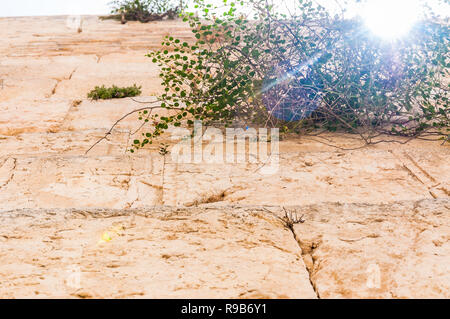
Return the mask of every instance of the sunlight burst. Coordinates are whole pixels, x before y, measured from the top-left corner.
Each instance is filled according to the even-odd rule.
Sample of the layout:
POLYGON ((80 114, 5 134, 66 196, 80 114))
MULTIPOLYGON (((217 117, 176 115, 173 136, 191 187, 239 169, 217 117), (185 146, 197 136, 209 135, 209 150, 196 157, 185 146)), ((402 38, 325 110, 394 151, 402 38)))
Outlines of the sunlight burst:
POLYGON ((408 33, 419 19, 420 9, 419 2, 416 0, 369 0, 363 8, 361 15, 369 29, 376 35, 383 38, 394 39, 402 37, 408 33))

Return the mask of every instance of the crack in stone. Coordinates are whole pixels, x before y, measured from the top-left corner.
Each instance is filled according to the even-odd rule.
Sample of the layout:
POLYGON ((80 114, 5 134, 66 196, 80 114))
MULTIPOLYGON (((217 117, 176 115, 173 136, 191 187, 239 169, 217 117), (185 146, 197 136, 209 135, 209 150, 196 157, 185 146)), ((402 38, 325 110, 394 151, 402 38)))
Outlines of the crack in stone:
POLYGON ((400 162, 402 167, 407 173, 421 184, 428 189, 428 193, 435 199, 441 198, 440 194, 444 197, 449 195, 449 192, 444 187, 438 188, 441 184, 427 171, 415 160, 406 152, 403 152, 403 155, 396 154, 393 150, 389 152, 400 162), (409 165, 406 163, 409 162, 409 165))
POLYGON ((406 158, 407 158, 423 173, 428 179, 434 183, 437 183, 436 179, 432 176, 422 167, 407 153, 405 152, 404 154, 406 158))
POLYGON ((70 74, 68 78, 65 79, 67 80, 71 80, 74 74, 77 70, 77 68, 75 68, 70 74))
POLYGON ((315 242, 310 245, 309 248, 308 252, 305 252, 305 250, 300 239, 297 236, 294 231, 292 231, 293 235, 301 250, 304 264, 305 264, 306 271, 308 272, 311 285, 318 299, 321 299, 317 286, 313 278, 314 274, 314 269, 317 263, 317 260, 313 257, 314 255, 314 251, 319 247, 319 243, 315 243, 315 242))
POLYGON ((50 97, 56 94, 57 89, 60 83, 64 80, 71 80, 73 76, 74 72, 75 73, 77 69, 76 67, 68 76, 62 79, 58 78, 54 78, 54 79, 56 82, 56 83, 51 92, 49 96, 47 97, 50 97))
MULTIPOLYGON (((10 170, 11 175, 10 176, 3 185, 0 185, 0 189, 5 187, 11 182, 14 177, 17 164, 17 159, 15 158, 13 158, 13 166, 10 170)), ((2 167, 8 162, 8 158, 3 164, 2 167)))
POLYGON ((60 79, 53 79, 57 82, 56 83, 51 92, 50 95, 47 96, 50 97, 56 94, 56 91, 59 84, 62 80, 60 79))
POLYGON ((189 207, 198 206, 206 204, 210 204, 224 202, 228 196, 232 195, 235 191, 234 192, 234 187, 232 187, 225 190, 223 190, 216 192, 211 192, 203 194, 202 195, 201 197, 193 201, 194 202, 185 203, 184 206, 189 207))
MULTIPOLYGON (((303 217, 296 221, 291 220, 289 224, 289 221, 284 220, 285 227, 290 230, 292 234, 300 249, 305 268, 309 275, 309 280, 312 287, 318 299, 321 299, 320 295, 317 288, 316 284, 313 279, 315 264, 316 266, 316 261, 314 257, 314 250, 319 247, 319 243, 314 242, 309 245, 307 244, 305 245, 298 237, 295 231, 295 225, 302 224, 306 222, 303 217)), ((285 218, 290 218, 287 214, 285 218)), ((286 208, 283 208, 285 211, 286 213, 286 208)))
MULTIPOLYGON (((298 237, 296 233, 294 228, 295 224, 304 223, 303 216, 297 223, 289 224, 285 219, 280 217, 276 214, 265 207, 261 208, 266 212, 267 212, 274 216, 283 223, 283 226, 291 232, 295 241, 299 247, 302 257, 303 262, 305 266, 305 269, 308 273, 311 286, 318 299, 322 299, 321 298, 316 285, 313 279, 314 266, 316 265, 316 261, 313 256, 314 250, 319 247, 319 243, 314 242, 310 245, 307 245, 308 249, 305 249, 305 246, 298 237), (308 257, 312 259, 308 261, 308 257)), ((284 206, 283 209, 286 213, 286 209, 284 206)))

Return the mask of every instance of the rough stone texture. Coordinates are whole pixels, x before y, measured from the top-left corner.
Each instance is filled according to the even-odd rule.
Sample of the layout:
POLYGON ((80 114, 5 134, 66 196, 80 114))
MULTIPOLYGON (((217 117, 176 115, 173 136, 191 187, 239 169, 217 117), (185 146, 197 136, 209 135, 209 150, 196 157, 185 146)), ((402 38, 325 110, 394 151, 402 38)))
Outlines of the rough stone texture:
MULTIPOLYGON (((438 154, 439 144, 413 150, 414 145, 390 150, 388 145, 352 151, 308 151, 307 144, 295 145, 291 142, 283 143, 280 153, 280 169, 275 175, 263 175, 258 170, 261 164, 192 164, 174 163, 169 154, 165 158, 152 149, 143 152, 137 155, 126 154, 127 134, 116 134, 87 157, 82 154, 96 140, 77 132, 69 136, 62 133, 51 134, 41 141, 42 135, 29 134, 5 138, 2 142, 4 152, 11 152, 0 157, 0 182, 1 191, 0 196, 4 209, 23 208, 56 208, 89 207, 133 208, 151 205, 191 206, 206 203, 261 205, 303 205, 327 202, 369 203, 436 198, 448 198, 450 165, 448 148, 442 147, 438 154), (43 152, 51 154, 51 157, 42 156, 43 152)), ((95 136, 99 136, 101 132, 89 130, 95 136)))
POLYGON ((450 200, 427 200, 415 202, 398 202, 381 205, 355 204, 323 204, 299 209, 298 213, 304 215, 305 223, 295 226, 295 233, 300 246, 313 283, 320 298, 450 298, 450 275, 448 268, 450 261, 450 200))
POLYGON ((2 228, 0 236, 0 276, 2 280, 0 298, 234 298, 316 298, 299 250, 290 230, 286 229, 276 217, 259 209, 182 209, 160 208, 151 210, 119 211, 55 211, 32 211, 28 210, 0 213, 2 228))
POLYGON ((0 135, 12 136, 32 132, 51 132, 58 129, 61 122, 63 122, 66 115, 70 107, 68 103, 48 100, 35 102, 28 102, 12 100, 6 102, 0 103, 0 135))
POLYGON ((94 16, 83 16, 83 32, 78 34, 76 29, 71 28, 69 16, 49 17, 1 18, 0 24, 2 35, 0 48, 0 55, 8 57, 65 56, 93 55, 101 59, 105 54, 126 52, 140 51, 159 48, 163 37, 170 34, 177 34, 179 38, 188 41, 194 38, 185 24, 178 20, 142 24, 134 22, 129 22, 125 25, 110 20, 100 21, 94 16))
MULTIPOLYGON (((91 102, 85 96, 97 85, 143 85, 143 94, 137 101, 153 101, 161 90, 157 69, 144 54, 158 47, 169 30, 188 42, 193 36, 180 21, 122 25, 113 21, 100 22, 94 17, 86 17, 82 34, 66 26, 67 17, 37 18, 0 18, 0 107, 0 261, 0 297, 206 297, 371 298, 449 297, 450 279, 448 275, 449 251, 450 146, 416 140, 406 144, 384 143, 360 149, 361 143, 354 136, 331 134, 313 137, 289 138, 280 143, 280 170, 273 175, 261 175, 261 164, 185 164, 174 162, 170 155, 160 156, 157 143, 133 156, 125 151, 140 132, 136 114, 122 122, 107 139, 85 154, 88 149, 123 115, 143 105, 131 99, 91 102), (271 212, 283 219, 283 206, 300 206, 288 209, 305 215, 305 223, 296 225, 292 233, 271 212), (66 281, 71 278, 73 267, 81 271, 82 289, 69 289, 66 281), (114 237, 98 246, 99 238, 107 231, 114 237), (378 283, 378 270, 380 274, 380 289, 370 288, 378 283), (155 209, 160 204, 176 207, 155 209)), ((162 141, 174 145, 168 135, 162 141)))
POLYGON ((18 159, 8 158, 1 168, 0 173, 4 182, 0 184, 2 191, 2 209, 24 208, 91 207, 130 208, 136 206, 146 206, 158 204, 162 195, 162 162, 161 158, 121 156, 99 157, 79 157, 23 158, 18 159))
POLYGON ((190 164, 168 163, 165 170, 164 203, 170 205, 189 205, 195 202, 204 202, 209 196, 224 194, 218 201, 228 203, 238 202, 253 205, 261 204, 266 205, 280 204, 285 205, 302 205, 324 202, 348 202, 381 203, 389 201, 411 200, 425 198, 447 198, 449 193, 450 165, 448 148, 442 148, 442 154, 435 152, 430 154, 427 148, 416 150, 395 146, 371 147, 366 149, 350 151, 310 151, 306 143, 302 146, 287 142, 282 144, 280 155, 280 169, 275 175, 264 175, 259 173, 260 164, 226 164, 222 165, 212 164, 190 164), (415 162, 410 161, 410 154, 414 154, 415 162))

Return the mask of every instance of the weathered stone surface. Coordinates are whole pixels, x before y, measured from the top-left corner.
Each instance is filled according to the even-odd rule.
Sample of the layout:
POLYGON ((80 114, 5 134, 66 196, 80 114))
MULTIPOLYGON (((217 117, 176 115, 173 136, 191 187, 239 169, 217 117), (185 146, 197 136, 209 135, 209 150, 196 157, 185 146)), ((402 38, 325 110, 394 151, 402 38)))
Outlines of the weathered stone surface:
MULTIPOLYGON (((92 102, 85 95, 97 85, 143 85, 142 101, 152 101, 161 89, 157 69, 145 55, 150 50, 158 48, 168 29, 189 42, 193 34, 179 21, 121 25, 113 21, 99 21, 94 17, 86 17, 82 34, 67 27, 67 17, 37 18, 0 18, 0 80, 4 80, 0 92, 0 258, 0 297, 150 297, 315 298, 380 298, 449 297, 449 248, 450 146, 417 140, 404 144, 404 138, 364 148, 354 136, 337 134, 285 139, 280 144, 280 169, 273 175, 261 175, 261 163, 185 164, 173 161, 170 154, 160 156, 158 142, 133 155, 125 151, 142 132, 136 114, 121 122, 111 134, 87 154, 87 150, 106 133, 116 120, 143 104, 127 99, 92 102), (270 211, 282 218, 285 213, 282 206, 302 205, 292 210, 304 215, 305 223, 294 226, 295 236, 270 211), (74 273, 81 272, 81 289, 73 289, 74 273), (175 208, 154 209, 159 205, 169 205, 175 208), (98 243, 106 231, 106 242, 98 243), (4 210, 26 209, 10 213, 4 210)), ((168 135, 161 139, 171 150, 174 144, 168 135)))
POLYGON ((382 205, 354 204, 324 204, 297 209, 298 214, 303 215, 306 222, 295 226, 295 233, 302 250, 305 262, 311 275, 311 280, 320 298, 450 298, 450 275, 448 268, 450 261, 450 199, 410 202, 399 202, 382 205))
POLYGON ((76 156, 72 157, 8 158, 0 169, 0 182, 6 180, 1 185, 0 198, 2 209, 27 208, 106 207, 117 208, 130 208, 160 204, 162 196, 162 171, 163 165, 161 157, 133 157, 129 156, 87 157, 76 156))
MULTIPOLYGON (((66 118, 61 129, 63 131, 80 131, 98 129, 102 129, 104 133, 109 130, 114 123, 125 115, 135 110, 144 106, 128 98, 123 99, 100 101, 84 101, 76 107, 73 107, 70 113, 66 118)), ((144 123, 139 120, 138 112, 122 120, 116 127, 116 131, 125 130, 133 132, 139 129, 140 125, 144 123)), ((150 97, 138 97, 134 100, 139 101, 154 102, 156 98, 150 97)))
POLYGON ((47 17, 0 18, 0 29, 2 36, 0 40, 0 55, 10 57, 63 56, 74 56, 82 54, 91 54, 101 57, 105 54, 154 49, 159 48, 163 37, 170 34, 178 34, 179 38, 189 41, 193 39, 193 34, 180 20, 147 23, 129 22, 125 25, 109 20, 101 21, 95 16, 83 16, 83 32, 78 34, 76 29, 71 28, 67 16, 47 17))
POLYGON ((2 229, 0 236, 0 275, 1 279, 0 298, 207 298, 316 298, 297 244, 292 235, 276 217, 258 209, 174 209, 166 208, 131 211, 40 211, 26 210, 0 214, 2 229))
MULTIPOLYGON (((40 133, 29 133, 12 136, 0 136, 0 141, 1 145, 0 152, 0 158, 15 157, 31 157, 54 156, 84 156, 86 152, 93 144, 93 142, 101 138, 105 133, 105 129, 97 129, 95 130, 90 130, 67 132, 68 131, 44 134, 40 133)), ((116 130, 108 139, 94 148, 89 154, 91 156, 125 155, 130 136, 128 130, 116 130)))
POLYGON ((289 150, 297 153, 282 152, 279 171, 272 175, 262 175, 258 169, 261 164, 209 164, 203 163, 193 164, 173 163, 170 154, 163 158, 154 147, 137 155, 126 154, 126 144, 131 142, 127 133, 116 134, 96 148, 86 157, 84 153, 101 135, 100 131, 85 130, 89 135, 77 133, 66 135, 61 133, 49 134, 42 141, 34 139, 43 135, 30 134, 8 137, 2 141, 6 153, 1 157, 6 163, 0 172, 0 180, 11 180, 2 190, 0 197, 5 208, 51 208, 94 207, 128 208, 130 200, 122 200, 124 196, 129 197, 136 187, 146 194, 145 188, 156 188, 146 200, 134 200, 132 207, 141 207, 154 204, 162 204, 176 206, 190 206, 208 203, 223 205, 234 203, 249 205, 304 205, 324 202, 361 203, 385 203, 393 201, 439 198, 448 198, 449 163, 443 154, 426 154, 427 150, 412 152, 417 160, 409 161, 411 150, 405 150, 399 158, 389 151, 377 148, 343 152, 301 152, 299 146, 290 146, 289 150), (112 182, 115 176, 127 175, 126 180, 131 184, 126 187, 112 182), (13 178, 9 169, 12 159, 17 162, 13 178), (41 200, 47 196, 59 196, 57 200, 41 200), (438 175, 435 167, 440 167, 443 171, 438 175), (47 158, 41 154, 52 155, 47 158), (31 137, 36 144, 30 143, 31 137), (143 166, 139 171, 136 166, 143 166))
MULTIPOLYGON (((55 93, 55 97, 62 98, 75 99, 80 97, 85 98, 90 91, 96 86, 109 86, 116 85, 122 87, 127 87, 135 84, 142 87, 143 96, 148 96, 153 95, 161 91, 160 80, 156 78, 159 73, 159 69, 146 55, 150 51, 134 51, 120 54, 114 53, 103 56, 100 60, 94 56, 87 60, 77 64, 74 68, 69 80, 63 81, 58 85, 58 89, 55 93)), ((72 57, 59 57, 62 63, 65 59, 69 59, 72 57)))
POLYGON ((442 148, 442 153, 431 153, 426 149, 412 151, 407 147, 394 147, 402 155, 401 159, 386 145, 382 147, 370 147, 362 150, 346 151, 310 151, 306 148, 282 142, 281 146, 279 171, 272 175, 263 175, 258 169, 262 164, 195 164, 169 163, 165 165, 164 203, 170 205, 190 205, 203 202, 242 203, 253 205, 303 205, 324 202, 371 203, 432 198, 448 198, 450 174, 449 148, 442 148), (409 153, 417 159, 412 162, 409 153))
POLYGON ((30 132, 51 132, 59 129, 60 124, 62 123, 70 108, 69 102, 47 100, 37 102, 31 101, 28 102, 13 100, 6 102, 0 103, 0 135, 13 136, 30 132))

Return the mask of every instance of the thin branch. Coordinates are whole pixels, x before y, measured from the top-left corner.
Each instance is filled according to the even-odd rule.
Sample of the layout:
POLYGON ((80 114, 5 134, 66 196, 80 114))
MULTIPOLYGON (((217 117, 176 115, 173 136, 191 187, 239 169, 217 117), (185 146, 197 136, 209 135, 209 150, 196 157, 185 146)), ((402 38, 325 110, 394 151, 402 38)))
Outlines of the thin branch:
MULTIPOLYGON (((121 122, 130 116, 136 113, 142 112, 147 110, 162 109, 166 109, 160 106, 147 106, 149 107, 145 107, 137 109, 136 109, 128 113, 123 116, 112 125, 108 132, 106 132, 104 136, 101 138, 88 149, 85 153, 86 156, 93 148, 94 148, 104 140, 106 140, 109 135, 111 135, 116 126, 121 122)), ((158 103, 159 103, 159 101, 154 101, 156 102, 146 102, 151 104, 158 103)))

